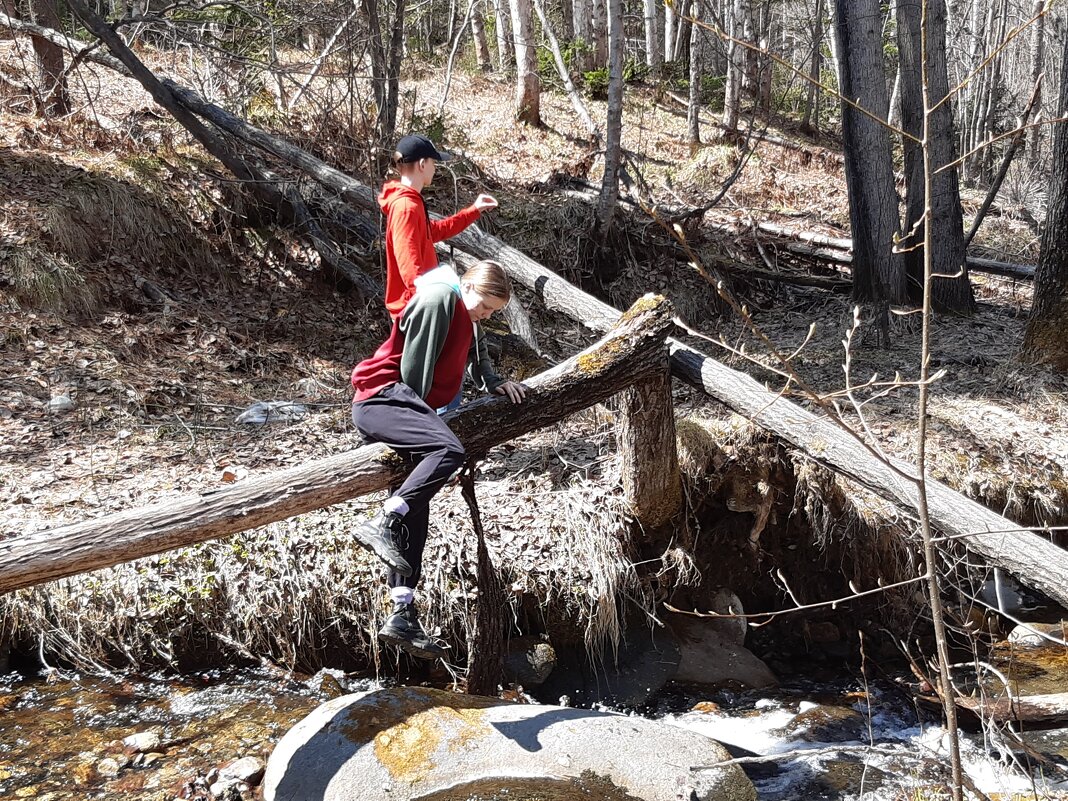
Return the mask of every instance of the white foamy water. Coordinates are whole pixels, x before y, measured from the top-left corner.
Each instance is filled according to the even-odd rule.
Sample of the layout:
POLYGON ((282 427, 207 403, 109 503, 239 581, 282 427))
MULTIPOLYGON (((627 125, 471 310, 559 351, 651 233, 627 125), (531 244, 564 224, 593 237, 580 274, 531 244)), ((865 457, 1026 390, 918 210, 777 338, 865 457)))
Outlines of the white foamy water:
MULTIPOLYGON (((699 732, 731 747, 736 756, 748 756, 737 749, 761 756, 784 755, 780 759, 742 765, 749 771, 762 801, 831 798, 841 801, 899 801, 916 788, 937 786, 949 778, 948 736, 943 726, 919 725, 910 710, 898 711, 873 691, 870 714, 866 703, 855 703, 852 708, 863 715, 871 729, 860 739, 827 742, 805 739, 804 727, 791 726, 799 714, 818 707, 817 703, 761 699, 746 709, 722 709, 710 712, 696 711, 663 716, 664 722, 699 732)), ((994 742, 984 742, 982 735, 963 733, 961 740, 962 767, 976 788, 990 797, 1022 801, 1035 798, 1053 801, 1068 801, 1068 774, 1056 768, 1032 776, 1014 760, 1010 749, 994 742)))

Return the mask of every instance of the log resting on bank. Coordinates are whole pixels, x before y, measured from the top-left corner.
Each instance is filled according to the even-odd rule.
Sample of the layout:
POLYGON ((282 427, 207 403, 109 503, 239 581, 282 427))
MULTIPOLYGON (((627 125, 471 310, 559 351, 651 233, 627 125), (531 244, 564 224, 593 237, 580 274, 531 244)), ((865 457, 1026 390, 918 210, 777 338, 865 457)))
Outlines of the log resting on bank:
MULTIPOLYGON (((252 477, 226 488, 111 514, 100 518, 51 530, 0 541, 0 594, 257 527, 395 485, 407 471, 399 456, 377 443, 260 477, 252 477)), ((577 355, 526 382, 530 390, 523 404, 514 405, 505 398, 489 397, 470 403, 445 418, 471 456, 477 458, 493 447, 603 401, 664 367, 665 339, 673 314, 669 302, 649 295, 636 303, 600 341, 577 355)))
MULTIPOLYGON (((828 417, 814 413, 786 399, 743 372, 737 371, 677 340, 669 339, 672 374, 797 448, 813 460, 846 477, 912 515, 916 515, 918 500, 916 485, 901 476, 828 417)), ((932 525, 943 533, 958 538, 962 544, 991 563, 1008 571, 1024 585, 1038 590, 1068 608, 1068 552, 930 477, 926 481, 932 525)), ((515 249, 472 226, 452 240, 456 246, 477 257, 497 259, 513 279, 533 290, 550 309, 566 314, 594 331, 602 331, 615 322, 620 312, 574 286, 515 249)), ((912 476, 914 466, 895 458, 894 466, 912 476)))

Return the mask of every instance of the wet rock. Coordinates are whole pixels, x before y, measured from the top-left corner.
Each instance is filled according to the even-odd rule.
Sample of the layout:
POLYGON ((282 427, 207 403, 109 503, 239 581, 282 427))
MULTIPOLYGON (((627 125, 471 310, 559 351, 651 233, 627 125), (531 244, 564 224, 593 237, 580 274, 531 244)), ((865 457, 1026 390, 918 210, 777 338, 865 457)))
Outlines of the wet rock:
POLYGON ((676 801, 679 797, 701 801, 756 801, 755 789, 736 764, 696 772, 690 767, 716 765, 730 757, 721 745, 703 735, 652 720, 591 710, 505 703, 495 699, 449 693, 427 688, 402 687, 347 696, 326 702, 286 734, 269 759, 264 784, 264 801, 293 801, 308 798, 330 801, 387 798, 402 801, 421 798, 476 779, 518 776, 530 778, 575 779, 589 770, 644 801, 676 801))
POLYGON ((854 757, 842 757, 821 761, 821 769, 814 777, 814 785, 811 797, 831 796, 835 798, 858 795, 863 791, 865 796, 882 786, 888 777, 884 771, 872 766, 866 766, 863 761, 854 757))
POLYGON ((781 736, 808 742, 838 743, 860 741, 867 738, 867 722, 865 716, 852 708, 839 706, 819 705, 814 706, 803 703, 800 712, 786 725, 776 732, 781 736))
POLYGON ((720 705, 711 701, 700 701, 693 706, 691 710, 695 712, 714 713, 720 712, 720 705))
POLYGON ((537 687, 545 681, 557 664, 556 652, 549 642, 538 636, 523 636, 509 640, 504 660, 504 672, 509 681, 527 688, 537 687))
POLYGON ((778 685, 778 680, 765 663, 740 644, 724 638, 711 623, 710 619, 684 615, 671 615, 668 622, 678 641, 680 656, 678 669, 674 677, 675 682, 690 684, 717 685, 733 684, 755 689, 778 685))
POLYGON ((144 732, 140 732, 130 735, 123 739, 123 745, 130 751, 137 753, 143 753, 157 750, 162 742, 160 736, 157 732, 149 731, 144 732))
POLYGON ((545 682, 531 691, 538 700, 547 703, 557 703, 566 696, 571 704, 588 705, 599 703, 630 707, 639 706, 648 702, 676 673, 680 658, 678 643, 669 630, 642 628, 629 629, 618 648, 614 662, 609 657, 602 664, 591 665, 586 661, 585 652, 557 652, 558 663, 545 682))
POLYGON ((218 780, 222 782, 239 782, 254 786, 258 785, 263 778, 265 767, 263 761, 256 757, 248 756, 234 761, 224 767, 220 770, 218 780))
POLYGON ((1027 623, 1023 625, 1018 625, 1008 634, 1008 640, 1018 645, 1038 647, 1048 644, 1051 642, 1040 634, 1045 634, 1060 639, 1068 639, 1068 621, 1056 623, 1027 623))
POLYGON ((103 759, 96 763, 96 772, 100 775, 106 777, 116 777, 120 772, 122 767, 117 759, 109 757, 103 759))
POLYGON ((1056 763, 1063 770, 1068 770, 1068 728, 1040 729, 1034 729, 1024 728, 1018 735, 1025 745, 1044 755, 1056 763))
POLYGON ((842 638, 841 632, 836 624, 830 621, 812 621, 807 624, 808 638, 812 643, 821 644, 838 643, 842 638))
POLYGON ((75 405, 69 396, 65 395, 58 395, 53 397, 47 402, 47 411, 54 414, 60 414, 69 412, 75 410, 75 405))

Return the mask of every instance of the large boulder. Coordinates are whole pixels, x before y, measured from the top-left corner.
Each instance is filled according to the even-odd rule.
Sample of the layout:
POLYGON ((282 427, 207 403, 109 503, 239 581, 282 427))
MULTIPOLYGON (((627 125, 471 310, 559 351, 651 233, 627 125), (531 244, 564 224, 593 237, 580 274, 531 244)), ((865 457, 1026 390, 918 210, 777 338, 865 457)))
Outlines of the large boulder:
POLYGON ((264 784, 264 801, 362 801, 375 798, 408 801, 482 779, 522 777, 530 779, 562 780, 599 775, 641 801, 756 801, 754 786, 736 764, 697 770, 730 759, 722 745, 700 734, 642 718, 576 708, 512 704, 491 698, 457 694, 434 689, 400 687, 344 696, 328 701, 300 722, 283 737, 269 759, 264 784))
POLYGON ((673 678, 676 683, 719 686, 728 685, 739 685, 746 688, 757 689, 778 685, 777 678, 764 662, 743 646, 736 635, 725 634, 718 619, 678 614, 668 615, 667 621, 678 642, 679 652, 678 668, 673 678))

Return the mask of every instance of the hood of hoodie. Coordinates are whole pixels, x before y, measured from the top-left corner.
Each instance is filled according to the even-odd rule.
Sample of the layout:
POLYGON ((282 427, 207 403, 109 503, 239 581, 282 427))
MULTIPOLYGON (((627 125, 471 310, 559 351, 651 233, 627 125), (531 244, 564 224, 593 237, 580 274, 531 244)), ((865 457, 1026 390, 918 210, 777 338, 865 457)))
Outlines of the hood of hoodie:
POLYGON ((432 284, 441 284, 449 286, 457 296, 462 297, 459 277, 450 264, 443 264, 415 278, 414 283, 417 290, 432 284))
POLYGON ((383 214, 388 214, 389 208, 396 200, 402 197, 409 197, 415 200, 425 208, 421 194, 413 188, 405 185, 398 181, 389 181, 383 186, 378 199, 379 206, 383 214))

